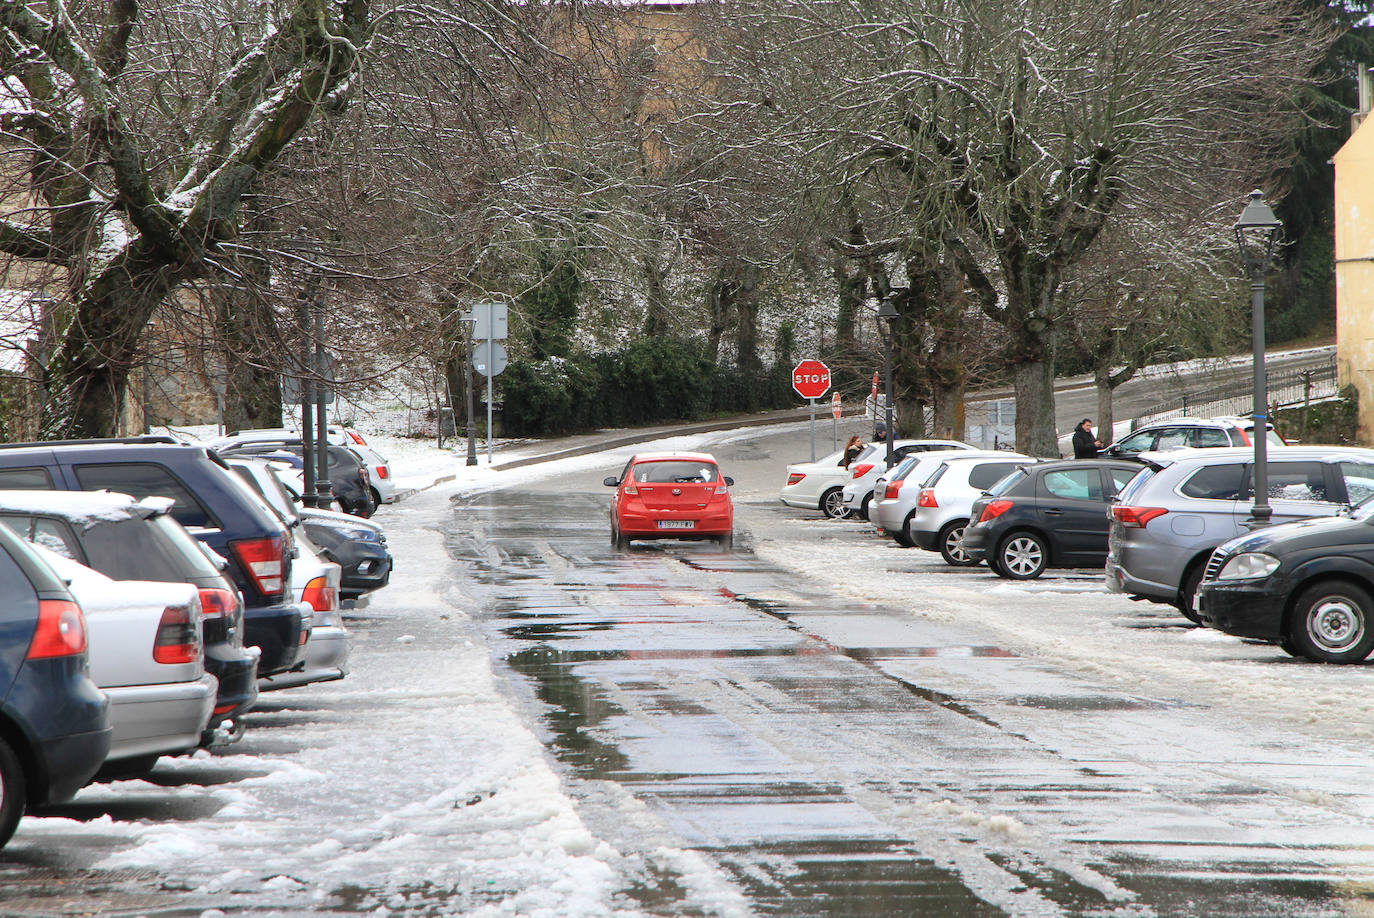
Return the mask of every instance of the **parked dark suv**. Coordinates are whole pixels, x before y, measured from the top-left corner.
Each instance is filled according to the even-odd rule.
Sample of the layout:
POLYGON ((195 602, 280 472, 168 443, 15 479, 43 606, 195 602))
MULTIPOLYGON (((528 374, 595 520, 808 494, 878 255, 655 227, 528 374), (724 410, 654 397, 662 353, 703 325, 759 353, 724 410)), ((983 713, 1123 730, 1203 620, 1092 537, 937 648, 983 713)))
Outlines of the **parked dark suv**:
POLYGON ((69 800, 97 772, 110 748, 112 734, 108 720, 108 700, 89 677, 85 622, 81 610, 61 579, 36 554, 30 545, 0 526, 0 848, 11 838, 26 808, 69 800))
MULTIPOLYGON (((366 518, 370 517, 376 509, 372 496, 369 473, 361 459, 346 447, 326 445, 327 464, 326 470, 333 495, 345 513, 366 518)), ((217 453, 225 457, 239 457, 262 458, 285 462, 297 468, 303 467, 304 446, 301 440, 288 438, 278 441, 253 441, 216 448, 217 453)))
POLYGON ((290 541, 282 523, 242 492, 243 485, 217 455, 206 449, 161 437, 119 439, 0 445, 0 489, 109 490, 138 497, 163 496, 173 499, 172 517, 229 562, 226 571, 243 597, 245 644, 260 648, 259 677, 289 670, 297 661, 308 633, 299 607, 290 597, 290 541))

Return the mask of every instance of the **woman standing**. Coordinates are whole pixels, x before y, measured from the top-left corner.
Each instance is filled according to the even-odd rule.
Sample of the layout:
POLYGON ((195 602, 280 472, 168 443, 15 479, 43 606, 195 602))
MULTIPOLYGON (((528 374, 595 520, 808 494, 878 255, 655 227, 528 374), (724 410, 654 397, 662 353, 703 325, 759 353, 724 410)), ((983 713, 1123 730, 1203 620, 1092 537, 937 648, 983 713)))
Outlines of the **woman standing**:
POLYGON ((842 459, 840 463, 841 467, 848 469, 853 460, 861 453, 864 447, 862 439, 859 435, 855 434, 850 437, 846 445, 842 459))

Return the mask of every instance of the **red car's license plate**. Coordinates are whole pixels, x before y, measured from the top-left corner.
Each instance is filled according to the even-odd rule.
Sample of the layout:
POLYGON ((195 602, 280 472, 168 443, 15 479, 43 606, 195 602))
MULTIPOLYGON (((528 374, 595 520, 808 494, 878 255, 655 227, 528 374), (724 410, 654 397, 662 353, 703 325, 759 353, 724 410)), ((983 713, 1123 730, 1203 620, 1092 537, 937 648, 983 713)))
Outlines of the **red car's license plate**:
POLYGON ((658 528, 663 529, 690 529, 694 528, 694 521, 690 520, 660 520, 658 523, 658 528))

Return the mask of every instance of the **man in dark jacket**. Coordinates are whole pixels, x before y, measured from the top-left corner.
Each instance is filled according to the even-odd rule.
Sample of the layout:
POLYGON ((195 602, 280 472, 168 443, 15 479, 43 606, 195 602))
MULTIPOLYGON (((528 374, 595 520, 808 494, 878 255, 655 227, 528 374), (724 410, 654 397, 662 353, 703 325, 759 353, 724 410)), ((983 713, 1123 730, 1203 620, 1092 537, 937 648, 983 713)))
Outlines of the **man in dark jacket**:
POLYGON ((1087 458, 1094 458, 1098 456, 1101 443, 1094 437, 1091 427, 1091 420, 1085 417, 1075 429, 1072 440, 1074 452, 1074 458, 1078 459, 1087 458))

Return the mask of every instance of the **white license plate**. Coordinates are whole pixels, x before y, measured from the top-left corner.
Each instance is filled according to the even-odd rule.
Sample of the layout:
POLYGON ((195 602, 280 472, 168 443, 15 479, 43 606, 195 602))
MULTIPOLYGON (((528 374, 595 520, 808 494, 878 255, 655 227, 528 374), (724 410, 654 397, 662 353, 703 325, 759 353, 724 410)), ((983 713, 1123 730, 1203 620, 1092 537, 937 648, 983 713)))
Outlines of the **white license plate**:
POLYGON ((694 528, 694 521, 690 520, 662 520, 658 522, 658 529, 690 529, 694 528))

